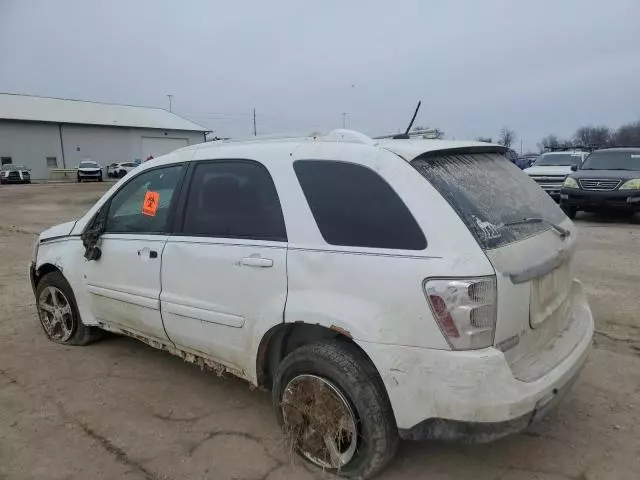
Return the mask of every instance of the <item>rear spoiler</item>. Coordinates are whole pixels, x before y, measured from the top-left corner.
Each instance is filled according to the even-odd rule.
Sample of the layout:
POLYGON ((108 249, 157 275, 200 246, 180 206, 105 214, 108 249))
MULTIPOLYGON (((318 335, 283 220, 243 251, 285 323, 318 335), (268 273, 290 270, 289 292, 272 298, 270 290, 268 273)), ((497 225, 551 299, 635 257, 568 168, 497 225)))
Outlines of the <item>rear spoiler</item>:
POLYGON ((426 159, 446 155, 459 155, 470 154, 493 153, 504 154, 510 149, 506 147, 497 145, 483 145, 481 146, 474 146, 456 147, 452 148, 428 151, 414 158, 413 160, 420 159, 426 159))

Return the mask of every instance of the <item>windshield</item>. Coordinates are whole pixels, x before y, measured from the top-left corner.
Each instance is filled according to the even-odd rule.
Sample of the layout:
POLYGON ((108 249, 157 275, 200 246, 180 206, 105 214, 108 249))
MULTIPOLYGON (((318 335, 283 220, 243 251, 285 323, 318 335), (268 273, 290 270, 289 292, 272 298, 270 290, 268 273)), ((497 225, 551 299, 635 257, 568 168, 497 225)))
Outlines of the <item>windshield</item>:
POLYGON ((640 171, 640 148, 639 150, 621 151, 596 151, 589 156, 582 167, 583 170, 636 170, 640 171))
POLYGON ((4 164, 6 165, 2 165, 1 169, 4 170, 28 170, 25 166, 21 165, 9 164, 4 164))
POLYGON ((564 153, 560 154, 554 153, 541 154, 535 162, 533 166, 563 166, 580 165, 584 154, 576 153, 564 153))
POLYGON ((483 249, 498 248, 537 234, 550 228, 549 222, 558 225, 567 218, 549 195, 539 188, 537 184, 501 155, 492 153, 458 154, 452 153, 434 157, 418 158, 411 163, 439 192, 450 204, 467 226, 483 249), (531 222, 522 220, 534 218, 544 221, 531 222))
POLYGON ((93 162, 81 162, 79 166, 79 168, 96 168, 98 167, 97 163, 93 162))

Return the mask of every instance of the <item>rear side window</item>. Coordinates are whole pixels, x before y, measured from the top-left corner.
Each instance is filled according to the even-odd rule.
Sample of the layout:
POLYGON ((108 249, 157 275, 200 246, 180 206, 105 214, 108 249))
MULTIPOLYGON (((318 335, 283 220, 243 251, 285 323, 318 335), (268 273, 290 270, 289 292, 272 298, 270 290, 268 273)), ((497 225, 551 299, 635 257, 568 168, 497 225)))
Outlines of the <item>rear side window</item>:
POLYGON ((547 222, 558 224, 565 220, 566 216, 550 196, 516 166, 497 153, 485 153, 459 154, 451 153, 435 156, 419 157, 411 163, 439 192, 450 204, 467 226, 483 249, 497 248, 539 233, 550 228, 547 222))
POLYGON ((377 248, 416 250, 426 249, 426 240, 422 231, 401 199, 385 180, 372 170, 363 166, 345 162, 329 161, 303 160, 294 162, 294 169, 320 232, 327 243, 334 245, 377 248))
POLYGON ((239 160, 222 160, 224 161, 198 162, 195 168, 184 215, 182 235, 218 237, 282 241, 287 240, 283 215, 275 186, 269 173, 264 166, 253 161, 239 160))

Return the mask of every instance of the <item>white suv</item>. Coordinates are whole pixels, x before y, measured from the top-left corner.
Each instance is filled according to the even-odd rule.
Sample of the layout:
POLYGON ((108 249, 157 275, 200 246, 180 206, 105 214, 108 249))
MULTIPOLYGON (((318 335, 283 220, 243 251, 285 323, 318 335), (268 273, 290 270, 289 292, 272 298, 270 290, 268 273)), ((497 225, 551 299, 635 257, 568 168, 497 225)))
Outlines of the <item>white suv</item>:
POLYGON ((572 278, 571 266, 577 231, 557 205, 502 154, 505 148, 484 143, 434 140, 373 140, 356 132, 337 130, 323 137, 238 143, 216 142, 187 147, 145 163, 114 185, 83 218, 54 227, 40 234, 30 270, 39 316, 48 338, 59 343, 81 345, 95 339, 102 330, 126 334, 202 366, 228 372, 271 390, 277 415, 295 449, 310 462, 344 476, 366 478, 381 470, 394 454, 399 440, 431 438, 487 441, 528 427, 561 398, 577 377, 591 342, 594 322, 580 283, 572 278))

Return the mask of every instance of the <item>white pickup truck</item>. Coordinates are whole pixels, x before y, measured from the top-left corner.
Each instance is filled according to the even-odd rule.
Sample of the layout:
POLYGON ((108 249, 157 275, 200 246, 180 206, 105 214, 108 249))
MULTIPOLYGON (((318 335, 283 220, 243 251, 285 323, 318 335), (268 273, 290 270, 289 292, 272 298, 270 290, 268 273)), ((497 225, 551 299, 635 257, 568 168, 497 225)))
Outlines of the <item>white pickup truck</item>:
POLYGON ((589 153, 582 151, 560 151, 556 152, 549 152, 541 154, 536 160, 532 166, 524 170, 531 178, 557 202, 560 200, 560 191, 566 176, 570 174, 572 165, 580 167, 589 153))

